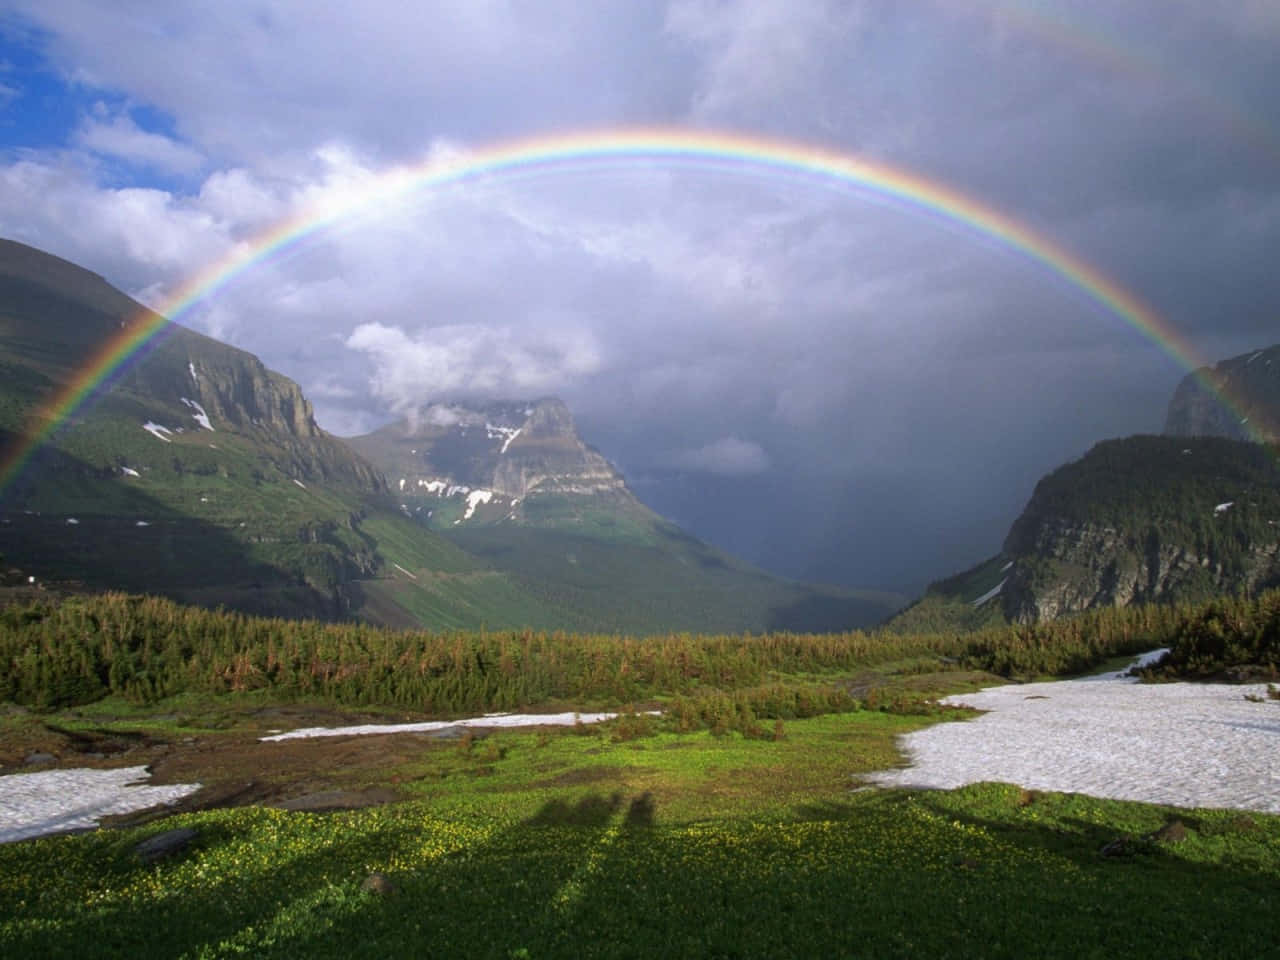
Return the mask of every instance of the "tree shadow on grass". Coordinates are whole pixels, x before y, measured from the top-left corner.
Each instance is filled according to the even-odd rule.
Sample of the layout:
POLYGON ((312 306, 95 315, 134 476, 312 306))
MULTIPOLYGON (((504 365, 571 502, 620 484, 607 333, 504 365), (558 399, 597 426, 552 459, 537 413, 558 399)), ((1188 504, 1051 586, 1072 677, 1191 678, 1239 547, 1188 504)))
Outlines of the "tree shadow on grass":
MULTIPOLYGON (((1095 835, 1059 816, 1044 824, 1003 817, 997 804, 1019 802, 1016 787, 1008 795, 878 792, 808 809, 809 821, 772 824, 725 822, 640 829, 656 819, 652 798, 597 794, 548 803, 525 821, 434 820, 426 803, 325 817, 272 815, 233 827, 212 821, 204 828, 206 849, 262 833, 273 866, 183 892, 166 866, 155 870, 158 892, 136 907, 76 909, 74 896, 54 898, 69 905, 58 917, 33 916, 25 939, 0 940, 5 955, 129 956, 242 953, 266 957, 566 957, 823 956, 1078 957, 1096 945, 1114 956, 1188 956, 1187 944, 1199 945, 1203 956, 1265 955, 1275 947, 1269 905, 1276 871, 1187 863, 1172 857, 1144 858, 1152 870, 1104 862, 1094 855, 1095 835), (384 895, 361 891, 360 882, 373 869, 386 873, 396 890, 384 895), (324 831, 330 822, 351 824, 351 830, 324 831)), ((110 860, 111 848, 98 842, 112 890, 147 877, 110 860)), ((70 846, 67 866, 91 872, 70 846)), ((1256 828, 1261 843, 1273 837, 1269 820, 1256 828)), ((98 883, 88 874, 76 884, 91 892, 98 883)), ((24 869, 41 869, 35 846, 24 869)))

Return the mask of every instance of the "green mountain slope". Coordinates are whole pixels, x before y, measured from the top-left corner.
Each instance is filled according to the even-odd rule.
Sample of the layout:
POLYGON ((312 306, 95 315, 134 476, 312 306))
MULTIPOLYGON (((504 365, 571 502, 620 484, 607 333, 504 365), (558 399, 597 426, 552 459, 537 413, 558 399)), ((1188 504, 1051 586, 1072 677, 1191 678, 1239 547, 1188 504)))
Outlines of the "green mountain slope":
MULTIPOLYGON (((876 623, 892 608, 893 598, 781 582, 721 555, 662 521, 631 495, 617 470, 580 440, 567 409, 556 399, 486 411, 440 410, 415 435, 391 428, 354 443, 385 462, 376 466, 316 425, 310 405, 297 385, 246 353, 173 324, 147 344, 143 356, 58 430, 0 495, 0 550, 8 564, 40 579, 164 594, 180 600, 280 615, 370 619, 399 626, 560 628, 608 631, 838 629, 876 623), (389 486, 380 467, 395 471, 389 486)), ((107 342, 154 317, 93 273, 20 244, 0 240, 0 457, 43 427, 38 412, 64 385, 78 381, 107 342)))
POLYGON ((925 597, 891 622, 894 630, 973 629, 998 621, 1036 622, 1095 608, 1157 602, 1199 601, 1219 594, 1254 593, 1280 583, 1280 448, 1220 438, 1137 436, 1099 443, 1082 458, 1059 468, 1039 481, 1030 502, 1008 532, 1001 555, 969 571, 931 586, 925 597))
POLYGON ((495 403, 481 406, 431 405, 410 422, 395 423, 348 441, 387 474, 392 492, 405 512, 495 568, 509 573, 526 591, 559 611, 566 628, 639 632, 670 629, 709 631, 838 630, 876 624, 902 603, 894 595, 803 585, 769 576, 711 548, 664 520, 635 498, 617 469, 581 439, 568 408, 555 397, 535 401, 495 403))
MULTIPOLYGON (((509 579, 404 516, 389 498, 383 475, 341 442, 319 428, 299 387, 246 353, 173 324, 103 393, 59 429, 0 496, 0 549, 8 563, 42 579, 166 594, 182 600, 290 616, 366 617, 404 625, 552 624, 555 614, 509 579), (475 584, 483 582, 502 603, 486 605, 475 584)), ((34 419, 44 402, 65 384, 76 381, 109 339, 151 318, 142 307, 90 272, 20 244, 0 240, 0 441, 5 456, 41 423, 34 419)))

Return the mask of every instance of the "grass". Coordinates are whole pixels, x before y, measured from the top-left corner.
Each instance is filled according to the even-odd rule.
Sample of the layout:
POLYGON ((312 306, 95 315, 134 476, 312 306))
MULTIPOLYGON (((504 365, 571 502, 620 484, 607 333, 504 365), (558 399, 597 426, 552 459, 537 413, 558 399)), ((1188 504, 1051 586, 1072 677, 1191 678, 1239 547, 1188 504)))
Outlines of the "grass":
MULTIPOLYGON (((393 782, 408 802, 327 816, 252 808, 185 814, 140 827, 0 845, 0 952, 7 956, 78 957, 263 956, 637 957, 670 956, 1202 957, 1264 955, 1276 948, 1269 906, 1280 874, 1280 817, 1225 811, 1189 811, 988 784, 938 792, 855 791, 857 774, 899 763, 895 737, 931 722, 930 718, 865 710, 785 722, 775 738, 661 730, 631 738, 624 720, 594 728, 503 732, 387 752, 392 764, 353 772, 350 784, 393 782), (150 867, 131 852, 144 837, 178 826, 194 826, 200 834, 190 852, 150 867), (1182 842, 1163 843, 1152 836, 1175 817, 1188 829, 1182 842), (370 872, 384 873, 396 889, 386 896, 361 889, 370 872), (1099 852, 1121 838, 1121 857, 1099 852)), ((207 733, 229 715, 233 734, 261 724, 262 697, 211 698, 187 695, 145 709, 114 700, 46 719, 67 726, 207 733)), ((979 675, 923 673, 922 664, 904 663, 862 677, 892 695, 983 683, 979 675)), ((9 714, 4 724, 33 723, 32 714, 9 714)))
MULTIPOLYGON (((961 712, 929 709, 927 699, 988 685, 997 678, 925 648, 823 670, 801 658, 798 671, 724 672, 736 648, 710 645, 722 686, 701 685, 678 696, 664 688, 633 709, 668 708, 661 723, 632 713, 602 727, 501 731, 449 741, 413 736, 261 744, 263 727, 358 719, 332 703, 293 701, 265 689, 226 695, 184 693, 144 707, 118 696, 43 716, 13 708, 0 718, 0 747, 9 756, 81 733, 175 743, 196 736, 185 762, 219 772, 204 783, 259 781, 309 792, 391 785, 404 802, 325 816, 253 807, 182 814, 139 826, 0 845, 0 955, 61 957, 400 956, 495 957, 1213 957, 1275 954, 1271 904, 1280 874, 1280 817, 1231 811, 1185 810, 984 783, 952 791, 861 790, 860 775, 900 764, 897 736, 961 712), (789 713, 713 730, 680 731, 681 702, 765 703, 774 686, 794 691, 843 690, 860 702, 829 700, 836 713, 794 719, 789 713), (178 825, 199 831, 190 851, 146 866, 132 852, 138 841, 178 825), (389 895, 364 890, 363 881, 377 871, 395 886, 389 895), (1186 836, 1161 835, 1177 819, 1186 836)), ((581 703, 543 702, 543 709, 618 707, 601 692, 581 703)), ((358 717, 405 718, 372 706, 358 717)))
POLYGON ((178 817, 159 826, 8 845, 0 849, 0 946, 9 956, 618 957, 680 956, 1199 957, 1266 955, 1275 948, 1269 907, 1279 874, 1280 818, 1182 811, 1063 795, 1028 796, 1013 787, 986 784, 945 793, 876 792, 796 809, 788 820, 726 818, 702 822, 649 825, 642 809, 599 793, 538 806, 443 812, 427 801, 321 817, 251 808, 178 817), (139 839, 180 823, 201 831, 194 850, 182 858, 147 868, 130 854, 139 839), (1098 848, 1117 836, 1146 836, 1177 814, 1191 828, 1178 845, 1142 841, 1123 859, 1102 857, 1098 848), (360 882, 373 871, 384 873, 397 889, 385 897, 362 891, 360 882))

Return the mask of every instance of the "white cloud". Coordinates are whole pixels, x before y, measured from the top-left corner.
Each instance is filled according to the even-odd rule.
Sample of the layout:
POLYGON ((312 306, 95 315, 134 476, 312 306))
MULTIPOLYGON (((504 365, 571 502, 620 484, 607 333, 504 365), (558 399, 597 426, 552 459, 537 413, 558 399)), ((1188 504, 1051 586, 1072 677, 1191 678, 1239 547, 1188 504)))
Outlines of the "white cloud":
POLYGON ((600 371, 603 363, 596 337, 586 328, 537 329, 460 324, 432 327, 411 335, 400 327, 374 323, 359 324, 345 342, 348 348, 368 355, 376 368, 369 385, 373 394, 398 413, 407 413, 436 400, 456 397, 479 398, 520 398, 561 389, 573 381, 600 371))
POLYGON ((161 134, 142 130, 128 114, 106 115, 100 108, 94 117, 86 118, 74 136, 78 145, 95 153, 119 158, 149 168, 167 173, 188 174, 196 172, 204 165, 205 159, 200 152, 161 134))
POLYGON ((286 211, 285 203, 275 190, 271 189, 254 174, 243 168, 214 171, 204 182, 199 191, 199 202, 202 208, 221 220, 242 225, 261 225, 281 219, 286 211))
POLYGON ((698 448, 678 451, 670 456, 670 465, 686 470, 726 476, 744 476, 762 473, 770 469, 771 462, 766 452, 758 443, 741 439, 736 436, 726 436, 698 448))
POLYGON ((118 284, 135 289, 151 287, 161 275, 170 281, 222 257, 231 242, 224 226, 188 198, 160 189, 134 187, 117 189, 98 186, 91 167, 71 157, 50 156, 35 160, 21 160, 0 168, 0 231, 106 273, 118 284))

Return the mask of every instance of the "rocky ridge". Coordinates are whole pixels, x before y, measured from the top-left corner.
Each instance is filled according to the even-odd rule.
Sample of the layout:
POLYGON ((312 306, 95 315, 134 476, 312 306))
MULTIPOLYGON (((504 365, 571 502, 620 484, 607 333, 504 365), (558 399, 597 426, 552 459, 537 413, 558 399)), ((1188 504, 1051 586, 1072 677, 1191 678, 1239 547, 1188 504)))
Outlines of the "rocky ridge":
POLYGON ((1178 386, 1169 404, 1164 433, 1173 436, 1218 436, 1242 440, 1280 441, 1280 343, 1224 360, 1185 377, 1178 386), (1229 398, 1230 407, 1223 403, 1218 394, 1229 398))
POLYGON ((1202 598, 1218 593, 1253 592, 1280 583, 1280 470, 1267 448, 1216 438, 1134 437, 1100 444, 1078 461, 1065 465, 1043 479, 1004 542, 1004 555, 1012 561, 999 593, 1006 618, 1016 622, 1036 622, 1099 607, 1202 598))
MULTIPOLYGON (((525 520, 525 504, 531 499, 565 498, 637 506, 617 468, 580 438, 570 410, 554 396, 527 403, 505 402, 472 407, 455 404, 431 404, 413 417, 347 441, 351 447, 379 466, 390 479, 392 490, 406 500, 457 500, 463 513, 454 522, 465 522, 473 518, 525 520)), ((424 508, 420 502, 412 509, 419 512, 424 508)))

